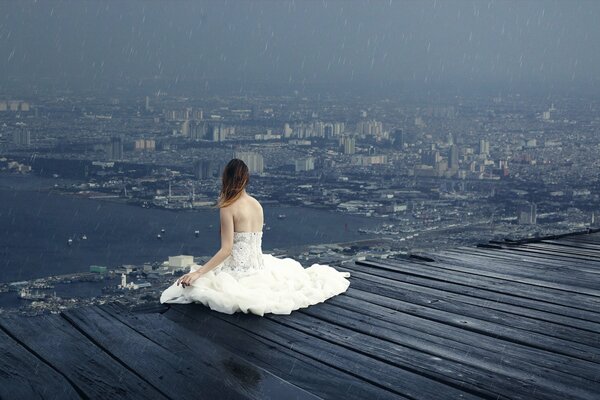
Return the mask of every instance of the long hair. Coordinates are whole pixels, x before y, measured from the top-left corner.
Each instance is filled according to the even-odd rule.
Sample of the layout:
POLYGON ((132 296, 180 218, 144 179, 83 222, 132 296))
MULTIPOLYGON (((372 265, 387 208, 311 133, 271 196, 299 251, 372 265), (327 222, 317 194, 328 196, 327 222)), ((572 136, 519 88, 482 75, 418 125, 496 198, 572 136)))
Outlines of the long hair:
POLYGON ((222 186, 216 206, 219 208, 226 207, 236 201, 241 195, 243 190, 247 185, 249 181, 249 171, 247 166, 241 159, 233 158, 225 167, 222 176, 222 186))

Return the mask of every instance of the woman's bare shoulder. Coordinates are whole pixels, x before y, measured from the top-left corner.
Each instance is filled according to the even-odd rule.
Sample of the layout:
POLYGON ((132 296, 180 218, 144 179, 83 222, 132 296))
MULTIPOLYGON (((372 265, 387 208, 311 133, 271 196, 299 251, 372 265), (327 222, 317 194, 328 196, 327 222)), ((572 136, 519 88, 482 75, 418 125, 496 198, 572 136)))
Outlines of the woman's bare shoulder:
POLYGON ((251 201, 260 208, 262 209, 262 205, 261 204, 255 197, 248 195, 251 201))

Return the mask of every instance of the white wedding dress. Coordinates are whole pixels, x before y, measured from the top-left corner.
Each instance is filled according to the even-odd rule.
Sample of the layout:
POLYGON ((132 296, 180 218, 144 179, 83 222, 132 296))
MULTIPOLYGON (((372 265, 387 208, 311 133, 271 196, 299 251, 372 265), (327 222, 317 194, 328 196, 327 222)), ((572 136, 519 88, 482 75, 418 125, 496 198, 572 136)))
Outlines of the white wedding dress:
MULTIPOLYGON (((198 278, 189 286, 184 287, 175 282, 161 293, 160 302, 185 304, 194 302, 203 304, 218 312, 232 314, 239 311, 256 314, 262 316, 266 313, 289 314, 294 310, 316 304, 346 291, 351 281, 345 278, 350 277, 350 272, 340 272, 330 266, 318 264, 305 268, 297 261, 291 258, 278 258, 271 255, 262 253, 262 232, 234 232, 232 253, 217 267, 198 278)), ((190 268, 190 273, 202 267, 194 263, 190 268)))

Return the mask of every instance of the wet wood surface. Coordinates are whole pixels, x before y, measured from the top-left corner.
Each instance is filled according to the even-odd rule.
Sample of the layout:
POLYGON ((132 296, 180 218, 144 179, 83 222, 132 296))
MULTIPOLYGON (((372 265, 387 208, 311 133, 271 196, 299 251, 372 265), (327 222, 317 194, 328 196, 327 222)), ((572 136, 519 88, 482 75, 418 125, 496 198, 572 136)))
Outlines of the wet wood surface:
POLYGON ((369 258, 333 267, 352 273, 348 291, 325 302, 284 315, 220 314, 200 304, 147 305, 131 311, 116 302, 97 306, 90 306, 38 317, 0 316, 0 399, 239 399, 557 399, 597 399, 600 387, 600 232, 517 241, 496 241, 479 246, 461 247, 394 260, 369 258))

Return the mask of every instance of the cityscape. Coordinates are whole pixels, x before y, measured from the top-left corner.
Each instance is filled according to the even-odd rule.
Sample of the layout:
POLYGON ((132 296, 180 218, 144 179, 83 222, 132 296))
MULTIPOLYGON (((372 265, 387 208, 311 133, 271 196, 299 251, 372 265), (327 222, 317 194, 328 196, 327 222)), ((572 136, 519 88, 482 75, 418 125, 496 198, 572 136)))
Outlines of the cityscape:
MULTIPOLYGON (((68 178, 68 183, 55 184, 51 190, 96 201, 122 202, 132 207, 189 211, 213 208, 219 188, 222 168, 232 157, 243 159, 251 170, 251 193, 267 207, 273 204, 320 209, 343 215, 361 215, 377 221, 377 226, 356 229, 369 238, 368 245, 349 247, 333 243, 311 246, 294 255, 307 263, 340 263, 367 254, 387 258, 402 257, 422 251, 500 240, 552 235, 598 227, 599 182, 597 154, 600 150, 598 105, 583 99, 558 98, 543 101, 512 95, 472 99, 454 99, 434 105, 406 103, 385 98, 378 101, 318 99, 296 96, 244 98, 219 96, 195 99, 160 93, 132 99, 75 97, 0 101, 0 115, 2 119, 0 168, 2 174, 35 175, 51 179, 68 178)), ((165 266, 109 266, 113 279, 135 272, 142 278, 170 275, 190 264, 175 267, 170 262, 165 266)), ((140 284, 121 285, 129 290, 150 287, 147 279, 140 284)), ((89 273, 109 276, 105 267, 90 267, 89 273)), ((23 290, 22 299, 33 298, 30 292, 23 290)), ((72 245, 73 238, 63 238, 66 246, 72 245)), ((5 284, 5 290, 14 289, 14 284, 5 284)), ((156 240, 161 240, 161 232, 156 232, 156 240)))
POLYGON ((333 1, 332 5, 253 2, 229 9, 227 5, 186 3, 116 10, 98 3, 91 6, 23 3, 4 6, 8 15, 25 18, 26 12, 43 14, 56 38, 39 47, 15 25, 0 24, 6 74, 0 86, 0 179, 3 267, 6 278, 0 280, 0 313, 40 314, 119 298, 133 306, 155 303, 161 291, 193 264, 207 261, 217 249, 216 203, 223 168, 232 157, 242 159, 250 169, 249 193, 271 212, 264 226, 270 254, 298 259, 305 267, 315 263, 338 266, 367 257, 400 259, 431 251, 503 240, 518 240, 600 228, 600 118, 593 49, 582 54, 571 45, 587 32, 579 31, 557 41, 541 34, 530 54, 520 48, 518 54, 503 49, 496 36, 472 35, 488 21, 495 33, 529 39, 522 26, 549 34, 567 11, 559 7, 545 11, 532 1, 522 11, 538 23, 513 22, 511 10, 482 2, 427 3, 428 20, 416 5, 356 6, 358 10, 386 21, 389 37, 333 1), (425 39, 404 30, 385 14, 407 6, 402 22, 418 15, 428 33, 439 20, 473 25, 471 32, 450 32, 456 40, 453 53, 446 52, 443 31, 425 39), (109 251, 106 239, 126 245, 131 232, 98 234, 101 224, 139 225, 140 236, 130 250, 109 251), (182 234, 189 241, 176 246, 172 226, 150 222, 158 216, 192 221, 182 234), (59 29, 69 12, 94 25, 89 37, 82 33, 84 23, 59 29), (393 37, 413 51, 404 65, 385 38, 393 37), (132 24, 112 37, 100 22, 119 18, 132 24), (84 208, 66 209, 68 200, 90 205, 88 226, 75 228, 84 208), (87 247, 106 246, 111 258, 91 262, 92 252, 83 257, 87 247), (57 53, 46 68, 35 53, 45 54, 49 47, 57 53), (157 250, 145 259, 129 257, 138 247, 157 250), (321 27, 319 33, 294 23, 301 17, 321 27), (436 10, 455 6, 468 13, 445 14, 436 10), (292 45, 278 43, 280 37, 297 39, 298 52, 292 45), (243 12, 253 13, 262 23, 248 23, 243 12), (110 224, 104 206, 119 211, 110 224), (43 227, 38 231, 23 221, 33 221, 43 227), (165 39, 148 33, 164 29, 165 39), (322 39, 324 50, 310 53, 322 39), (24 42, 10 47, 15 36, 24 42), (555 59, 549 68, 546 51, 555 59), (60 211, 62 219, 47 220, 60 211), (486 51, 497 44, 497 55, 486 51), (337 42, 326 32, 340 34, 337 42), (289 23, 284 30, 276 21, 289 23), (356 49, 356 59, 346 48, 356 49))

